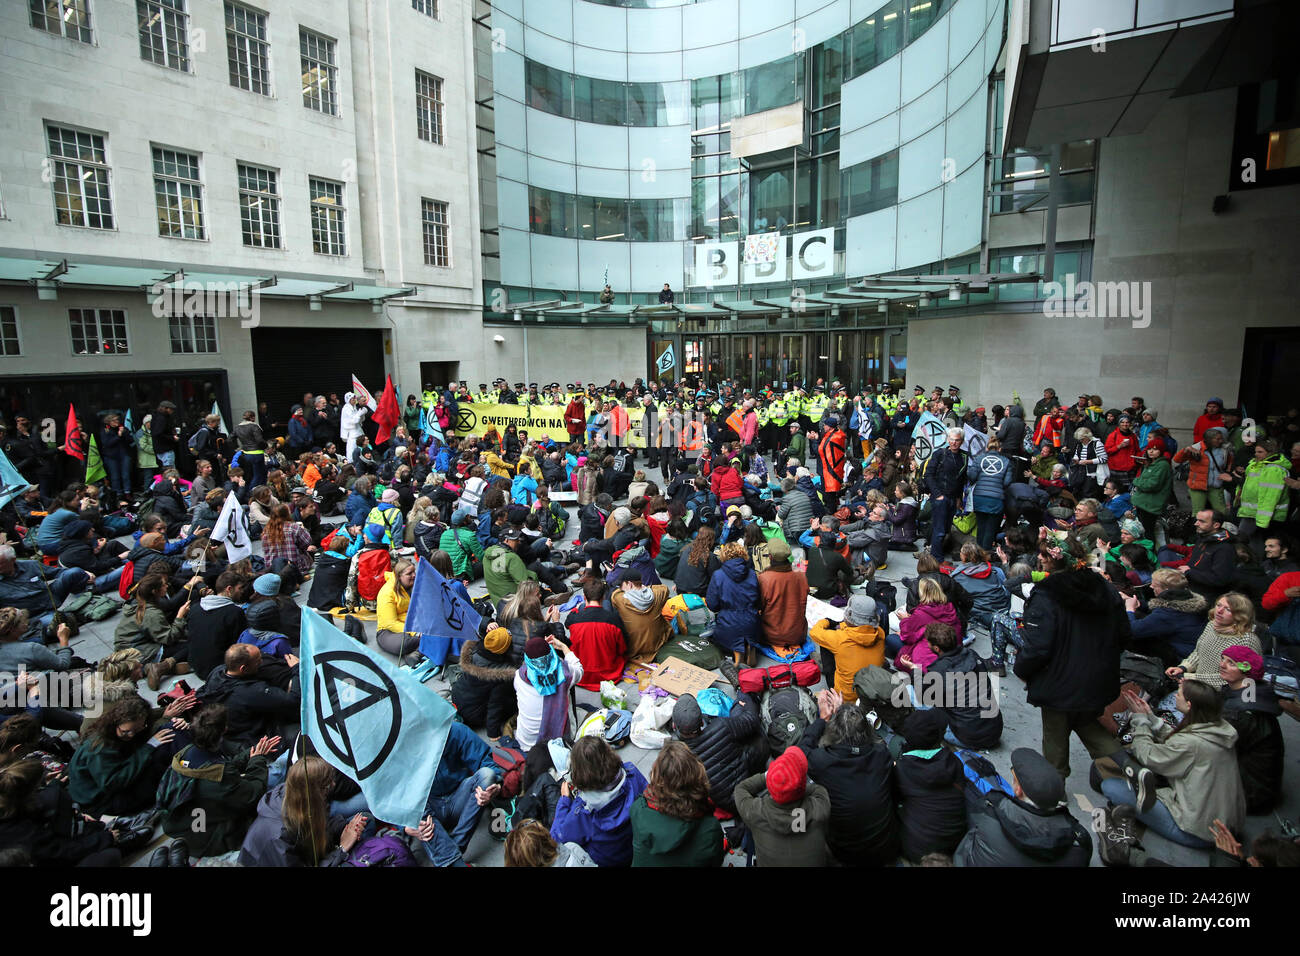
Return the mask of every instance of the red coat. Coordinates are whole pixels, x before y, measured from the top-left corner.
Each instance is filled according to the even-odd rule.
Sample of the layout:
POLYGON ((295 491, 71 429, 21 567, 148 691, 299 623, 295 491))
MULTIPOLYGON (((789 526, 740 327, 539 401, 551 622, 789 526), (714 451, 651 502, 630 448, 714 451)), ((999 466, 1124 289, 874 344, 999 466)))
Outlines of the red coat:
POLYGON ((586 422, 585 405, 582 400, 575 398, 568 403, 564 413, 566 428, 571 438, 576 440, 582 436, 585 430, 586 422))
POLYGON ((743 498, 743 484, 740 474, 732 467, 720 467, 712 472, 710 483, 710 489, 720 502, 724 502, 730 499, 738 499, 743 498))
POLYGON ((1126 435, 1117 428, 1107 438, 1105 444, 1109 466, 1111 470, 1130 471, 1136 467, 1139 438, 1136 431, 1131 431, 1126 435), (1126 438, 1130 440, 1129 446, 1121 448, 1121 444, 1126 438))
POLYGON ((1226 427, 1223 422, 1221 413, 1212 416, 1208 414, 1203 414, 1199 416, 1194 425, 1193 434, 1193 442, 1200 442, 1206 430, 1213 427, 1226 427))
POLYGON ((572 650, 583 663, 583 676, 578 686, 591 691, 598 691, 602 680, 620 682, 625 668, 627 647, 625 634, 618 614, 599 606, 583 606, 570 613, 565 621, 572 644, 572 650))

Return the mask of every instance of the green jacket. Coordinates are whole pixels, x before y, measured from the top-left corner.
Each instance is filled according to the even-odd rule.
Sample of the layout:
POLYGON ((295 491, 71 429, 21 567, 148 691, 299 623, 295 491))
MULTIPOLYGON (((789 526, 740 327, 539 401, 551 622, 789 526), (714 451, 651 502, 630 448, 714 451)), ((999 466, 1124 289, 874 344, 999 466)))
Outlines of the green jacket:
POLYGON ((128 607, 116 627, 114 638, 115 650, 139 648, 145 662, 152 661, 161 647, 173 645, 185 639, 187 632, 187 620, 183 618, 170 623, 161 608, 151 604, 146 607, 142 620, 138 623, 135 609, 128 607))
POLYGON ((801 464, 806 461, 807 455, 807 439, 805 434, 800 430, 792 435, 785 454, 786 459, 793 458, 798 460, 801 464))
POLYGON ((203 754, 195 745, 189 745, 175 755, 158 788, 158 804, 165 812, 162 821, 163 832, 172 837, 185 839, 192 857, 216 856, 239 848, 255 815, 258 802, 267 789, 268 768, 266 755, 251 757, 246 749, 241 749, 232 756, 203 754))
POLYGON ((656 570, 660 577, 671 580, 674 576, 682 548, 690 542, 679 540, 666 534, 660 541, 660 550, 654 561, 656 570))
POLYGON ((152 801, 152 781, 158 778, 148 772, 155 749, 145 742, 127 751, 113 746, 99 746, 88 740, 77 747, 68 766, 68 794, 85 812, 95 816, 120 812, 123 804, 138 804, 130 812, 147 807, 152 801), (148 784, 149 792, 143 790, 148 784))
POLYGON ((1287 516, 1288 496, 1284 480, 1289 473, 1289 461, 1279 454, 1263 461, 1253 460, 1247 465, 1238 503, 1238 519, 1251 518, 1260 530, 1268 528, 1273 521, 1284 522, 1287 516))
POLYGON ((1167 459, 1162 457, 1148 462, 1133 483, 1131 489, 1131 501, 1135 507, 1152 514, 1161 514, 1169 499, 1172 489, 1172 467, 1167 459))
MULTIPOLYGON (((1148 539, 1145 538, 1141 539, 1135 539, 1132 543, 1142 546, 1146 551, 1153 565, 1158 568, 1160 564, 1153 542, 1148 539)), ((1108 551, 1108 559, 1119 563, 1120 559, 1120 551, 1123 546, 1122 544, 1117 544, 1108 551)))
POLYGON ((459 576, 472 574, 472 562, 483 555, 483 548, 473 530, 462 528, 447 528, 439 539, 439 548, 448 553, 452 561, 454 574, 459 576))
POLYGON ((670 816, 650 807, 644 794, 636 800, 630 812, 633 841, 633 867, 661 866, 672 867, 719 867, 724 857, 724 839, 719 821, 712 814, 693 820, 686 820, 670 816))
POLYGON ((490 599, 494 602, 501 600, 514 594, 520 584, 527 580, 537 580, 536 572, 528 571, 523 561, 513 549, 497 543, 489 547, 483 554, 484 579, 490 599))

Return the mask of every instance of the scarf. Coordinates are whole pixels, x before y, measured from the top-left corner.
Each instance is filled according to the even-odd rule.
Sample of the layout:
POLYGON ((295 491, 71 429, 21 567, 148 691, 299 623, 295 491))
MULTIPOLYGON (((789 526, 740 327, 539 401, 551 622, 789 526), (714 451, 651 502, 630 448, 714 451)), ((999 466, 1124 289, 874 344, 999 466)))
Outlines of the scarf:
POLYGON ((542 699, 542 710, 538 741, 549 741, 563 736, 568 726, 568 696, 560 691, 568 684, 570 677, 569 667, 551 647, 548 657, 539 659, 527 658, 518 673, 526 681, 537 690, 542 699))

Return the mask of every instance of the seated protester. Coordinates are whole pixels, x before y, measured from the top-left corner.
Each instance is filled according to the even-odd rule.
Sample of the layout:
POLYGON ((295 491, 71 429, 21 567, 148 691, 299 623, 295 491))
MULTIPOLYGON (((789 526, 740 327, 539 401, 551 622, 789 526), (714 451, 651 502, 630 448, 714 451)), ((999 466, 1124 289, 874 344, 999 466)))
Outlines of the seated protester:
POLYGON ((67 624, 61 624, 57 629, 57 646, 49 649, 40 640, 26 640, 31 627, 29 612, 15 608, 0 608, 0 672, 15 674, 22 672, 51 671, 66 671, 73 667, 74 656, 69 643, 73 633, 67 624))
POLYGON ((1278 719, 1282 711, 1271 686, 1263 682, 1264 662, 1259 654, 1246 646, 1234 645, 1224 649, 1219 673, 1223 680, 1223 718, 1237 731, 1236 754, 1246 800, 1246 812, 1252 816, 1271 812, 1282 796, 1285 745, 1278 719))
POLYGON ((1262 563, 1262 568, 1270 584, 1283 574, 1300 571, 1300 563, 1290 556, 1291 539, 1273 530, 1266 532, 1265 547, 1265 557, 1262 563))
POLYGON ((349 539, 337 534, 329 547, 318 553, 313 569, 313 575, 306 606, 315 610, 326 611, 342 606, 351 562, 346 553, 349 539))
POLYGON ((846 544, 850 547, 849 562, 855 568, 862 565, 864 554, 870 563, 866 573, 870 576, 887 567, 888 555, 894 530, 889 520, 889 509, 882 501, 858 507, 859 520, 842 525, 840 529, 846 536, 846 544))
POLYGON ((1118 481, 1113 479, 1109 479, 1103 484, 1102 504, 1111 514, 1118 523, 1131 515, 1135 514, 1129 493, 1123 489, 1118 481))
POLYGON ((152 513, 140 520, 140 528, 132 533, 133 545, 139 545, 143 536, 152 532, 158 532, 163 538, 164 544, 160 552, 167 556, 181 555, 187 552, 190 546, 196 539, 206 537, 209 532, 192 533, 182 538, 172 541, 167 541, 167 527, 165 521, 159 516, 152 513))
POLYGON ((275 604, 271 602, 262 602, 249 605, 246 613, 247 627, 241 632, 237 643, 254 645, 260 649, 264 656, 284 658, 292 652, 292 647, 286 636, 278 631, 279 613, 275 604))
POLYGON ((547 825, 535 819, 526 819, 511 830, 505 841, 504 867, 562 868, 571 867, 595 867, 596 864, 581 846, 572 842, 557 843, 551 836, 547 825))
POLYGON ((962 747, 977 750, 988 750, 996 747, 1003 731, 1003 716, 1000 709, 995 684, 990 680, 988 665, 972 647, 963 645, 955 630, 949 624, 931 623, 925 628, 924 637, 936 658, 927 668, 927 674, 952 675, 943 679, 943 702, 935 707, 944 712, 952 734, 962 747))
POLYGON ((761 626, 759 618, 759 593, 757 577, 749 562, 747 549, 742 541, 734 541, 723 545, 720 556, 721 566, 714 574, 708 588, 706 604, 716 617, 715 627, 711 639, 713 643, 733 654, 735 663, 739 664, 746 649, 761 639, 761 626))
POLYGON ((846 703, 853 704, 857 702, 857 694, 853 684, 853 677, 860 669, 871 666, 883 666, 885 659, 886 632, 877 622, 877 604, 870 596, 855 593, 849 599, 843 623, 836 623, 824 618, 810 628, 810 637, 821 649, 823 674, 826 675, 828 685, 838 692, 846 703))
POLYGON ((268 572, 258 576, 253 580, 250 606, 261 603, 270 603, 276 607, 279 618, 276 630, 285 635, 292 647, 300 643, 301 627, 301 609, 293 598, 286 592, 282 576, 268 572))
POLYGON ((729 505, 726 510, 724 522, 719 529, 719 540, 722 545, 729 542, 742 540, 747 526, 745 516, 740 505, 729 505))
MULTIPOLYGON (((1146 552, 1149 561, 1154 565, 1158 564, 1158 557, 1153 542, 1147 538, 1140 522, 1135 519, 1124 519, 1119 524, 1119 543, 1109 548, 1107 553, 1109 560, 1119 560, 1123 546, 1131 544, 1136 544, 1146 552)), ((1100 543, 1104 545, 1110 543, 1110 538, 1106 538, 1100 543)))
POLYGON ((571 611, 564 622, 574 654, 583 662, 583 675, 577 685, 587 690, 598 691, 603 680, 619 682, 624 672, 627 653, 627 640, 619 614, 603 606, 607 590, 606 582, 595 575, 586 577, 582 587, 584 602, 582 606, 571 611))
POLYGON ((408 530, 418 556, 428 561, 431 552, 440 549, 442 537, 449 527, 440 520, 441 511, 430 503, 421 513, 420 502, 427 502, 428 498, 419 498, 412 512, 412 518, 408 525, 408 530))
POLYGON ((633 763, 623 763, 603 737, 587 736, 577 740, 570 753, 567 779, 562 783, 561 796, 551 828, 551 835, 558 842, 574 842, 581 846, 599 867, 626 867, 633 861, 632 806, 647 788, 647 780, 633 763))
POLYGON ((383 528, 377 525, 368 525, 358 540, 361 545, 351 558, 344 595, 344 604, 350 610, 376 610, 378 595, 392 566, 392 557, 387 545, 383 543, 383 528))
POLYGON ((694 479, 695 490, 686 501, 686 509, 692 518, 689 526, 694 530, 699 530, 704 527, 716 528, 721 516, 721 504, 715 494, 709 490, 709 481, 702 474, 694 479))
POLYGON ((954 854, 968 829, 966 800, 963 795, 965 773, 961 762, 951 750, 942 745, 948 722, 944 710, 915 710, 902 727, 906 747, 897 759, 894 773, 895 791, 899 804, 900 834, 903 857, 916 865, 928 853, 954 854))
POLYGON ((111 867, 120 865, 122 852, 142 845, 152 838, 152 827, 142 834, 108 828, 98 821, 86 820, 75 808, 66 788, 56 783, 47 783, 47 771, 39 759, 17 759, 0 766, 0 844, 9 853, 22 852, 26 865, 38 867, 111 867))
POLYGON ((127 561, 132 564, 132 582, 139 582, 150 573, 170 577, 180 574, 185 560, 182 554, 166 555, 167 537, 161 532, 154 531, 142 535, 137 546, 127 554, 127 561))
POLYGON ((453 516, 451 525, 443 534, 439 543, 439 549, 450 555, 456 577, 466 581, 474 581, 483 575, 481 559, 484 550, 473 530, 473 516, 464 511, 457 511, 453 516))
POLYGON ((798 746, 807 757, 808 777, 826 789, 830 802, 830 814, 826 839, 829 852, 843 866, 886 866, 894 863, 900 853, 899 828, 894 804, 893 759, 888 748, 875 733, 864 711, 855 706, 846 706, 836 691, 826 690, 819 695, 819 717, 810 724, 798 746))
POLYGON ((1163 561, 1163 566, 1176 568, 1186 575, 1190 588, 1211 602, 1230 589, 1236 565, 1235 549, 1227 531, 1222 526, 1226 518, 1220 513, 1205 509, 1195 514, 1196 543, 1190 548, 1171 546, 1161 552, 1161 558, 1172 552, 1175 559, 1163 561))
MULTIPOLYGON (((1231 590, 1246 594, 1256 606, 1262 605, 1263 599, 1272 583, 1262 564, 1256 557, 1248 544, 1238 540, 1234 543, 1234 552, 1236 556, 1236 565, 1233 570, 1231 590)), ((1286 626, 1284 621, 1281 626, 1284 631, 1286 626)))
POLYGON ((755 848, 756 865, 772 867, 818 867, 826 865, 831 802, 828 792, 822 784, 808 782, 809 764, 805 751, 798 746, 791 746, 773 761, 766 771, 757 773, 738 784, 734 796, 738 813, 748 829, 755 848))
POLYGON ((905 607, 895 612, 899 620, 900 632, 898 636, 891 634, 886 637, 886 652, 893 656, 895 668, 905 673, 917 671, 923 674, 938 656, 930 647, 924 636, 927 627, 934 623, 942 623, 952 627, 960 640, 964 630, 956 610, 946 597, 938 582, 933 577, 922 577, 918 583, 920 602, 910 613, 905 607))
POLYGON ((1254 606, 1245 596, 1235 592, 1230 592, 1219 597, 1209 612, 1209 621, 1204 627, 1193 650, 1179 664, 1168 668, 1165 674, 1174 679, 1193 677, 1217 690, 1224 685, 1220 673, 1220 661, 1224 650, 1231 645, 1243 645, 1262 655, 1262 645, 1255 631, 1254 606))
POLYGON ((559 621, 559 611, 557 607, 543 607, 541 590, 537 582, 527 581, 520 585, 518 590, 496 605, 497 624, 509 630, 512 638, 512 660, 519 664, 523 661, 524 645, 533 636, 554 637, 567 645, 569 642, 563 625, 559 621))
POLYGON ((93 580, 93 576, 79 569, 64 569, 46 566, 37 560, 17 560, 13 545, 0 543, 0 605, 28 611, 48 622, 52 617, 51 604, 59 605, 71 594, 83 592, 93 580))
POLYGON ((1073 519, 1073 532, 1089 552, 1096 549, 1099 541, 1110 542, 1121 536, 1122 529, 1109 510, 1104 507, 1094 498, 1084 498, 1075 503, 1073 519))
POLYGON ((641 572, 635 568, 628 568, 621 576, 618 588, 611 597, 611 603, 621 620, 627 640, 627 660, 634 662, 651 661, 668 639, 669 626, 661 613, 670 596, 668 587, 661 585, 643 586, 641 572))
POLYGON ((223 663, 209 674, 203 687, 197 692, 200 703, 223 703, 229 713, 226 738, 229 743, 248 746, 265 736, 280 736, 281 727, 298 721, 301 706, 297 671, 298 659, 291 655, 282 662, 266 658, 255 645, 238 643, 227 649, 223 663), (276 680, 286 668, 289 675, 289 690, 276 685, 276 680))
POLYGON ((1115 761, 1098 761, 1102 791, 1109 803, 1099 830, 1101 858, 1108 865, 1142 865, 1144 854, 1135 834, 1135 819, 1169 841, 1199 850, 1214 847, 1212 824, 1221 819, 1231 831, 1239 832, 1246 820, 1246 800, 1236 754, 1237 731, 1223 718, 1224 700, 1218 689, 1190 676, 1179 683, 1175 705, 1183 717, 1176 730, 1154 714, 1149 704, 1130 690, 1121 695, 1134 715, 1130 726, 1133 742, 1121 776, 1114 772, 1115 761))
POLYGON ((285 782, 267 791, 257 804, 255 819, 244 837, 239 856, 239 865, 249 867, 304 867, 345 865, 350 852, 358 844, 367 819, 359 813, 351 817, 329 815, 329 802, 342 776, 317 755, 306 755, 291 764, 285 782))
POLYGON ((64 568, 78 568, 94 576, 93 593, 100 594, 116 591, 124 566, 125 547, 116 541, 96 537, 93 525, 87 521, 79 519, 68 523, 65 528, 59 555, 59 565, 64 568))
POLYGON ((147 738, 151 715, 149 706, 137 695, 111 703, 91 727, 74 753, 68 767, 68 793, 84 812, 94 816, 135 814, 154 806, 157 786, 170 761, 173 749, 169 746, 177 732, 168 725, 147 738))
POLYGON ((529 751, 537 744, 564 737, 569 731, 569 693, 574 684, 582 678, 583 666, 579 658, 556 638, 535 636, 529 639, 524 648, 523 663, 516 671, 513 683, 517 699, 518 717, 516 735, 520 750, 529 751))
POLYGON ((689 547, 683 546, 673 578, 678 594, 689 593, 705 597, 713 576, 720 567, 721 562, 713 550, 716 544, 716 534, 712 528, 704 527, 699 530, 689 547))
POLYGON ((891 536, 887 550, 914 552, 917 538, 916 519, 919 509, 915 496, 915 487, 907 481, 901 481, 894 488, 895 503, 888 508, 887 516, 892 526, 891 536))
POLYGON ((221 489, 214 489, 207 492, 195 510, 191 530, 206 529, 210 532, 215 526, 224 506, 226 492, 221 489))
POLYGON ((30 484, 12 502, 18 524, 26 528, 32 528, 48 515, 49 509, 53 504, 45 500, 41 493, 39 484, 30 484))
POLYGON ((401 547, 404 542, 405 521, 400 504, 400 494, 396 489, 389 487, 383 494, 379 503, 371 510, 366 518, 366 524, 378 524, 384 528, 384 541, 390 548, 401 547))
POLYGON ((980 796, 970 811, 970 828, 953 855, 954 866, 963 867, 1023 866, 1028 867, 1088 867, 1092 856, 1092 841, 1087 828, 1074 818, 1064 804, 1066 793, 1064 781, 1052 763, 1039 753, 1028 748, 1017 748, 1011 755, 1013 797, 995 789, 980 796))
POLYGON ((685 743, 670 740, 663 747, 653 765, 648 785, 632 806, 630 814, 632 828, 633 866, 719 867, 725 855, 725 843, 720 823, 713 813, 708 775, 704 765, 685 743))
POLYGON ((363 527, 367 522, 368 515, 377 507, 377 503, 372 496, 374 485, 374 479, 363 475, 356 480, 345 502, 346 525, 354 527, 363 527))
POLYGON ((426 850, 436 866, 463 866, 462 857, 491 798, 499 791, 498 774, 490 746, 463 723, 452 722, 426 805, 426 813, 432 817, 443 838, 426 843, 426 850))
POLYGON ((660 538, 659 551, 654 560, 656 570, 662 581, 673 581, 682 551, 689 548, 691 541, 689 532, 683 520, 679 517, 673 517, 668 522, 664 535, 660 538))
POLYGON ((190 673, 188 635, 186 618, 193 604, 188 599, 178 610, 174 621, 169 621, 166 613, 160 605, 168 590, 168 578, 156 573, 147 576, 136 585, 134 606, 128 607, 115 628, 114 637, 115 651, 135 647, 146 661, 145 670, 146 680, 151 690, 158 690, 161 680, 174 675, 190 673))
POLYGON ((1160 568, 1151 575, 1152 596, 1147 603, 1146 616, 1137 616, 1142 603, 1137 596, 1126 596, 1125 603, 1131 626, 1131 649, 1141 654, 1159 656, 1167 668, 1176 665, 1193 652, 1197 641, 1205 627, 1207 604, 1204 598, 1190 591, 1187 580, 1182 573, 1168 568, 1160 568))
POLYGON ((568 482, 567 470, 563 459, 558 451, 551 451, 543 460, 541 465, 542 479, 544 486, 554 490, 563 490, 568 482))
POLYGON ((223 661, 226 649, 238 641, 248 624, 242 605, 250 590, 247 580, 239 572, 228 570, 222 572, 215 582, 214 593, 203 596, 197 606, 193 606, 186 619, 190 649, 189 661, 194 673, 202 675, 209 673, 223 661))
POLYGON ((481 640, 468 640, 461 646, 459 656, 460 676, 451 687, 452 701, 465 725, 475 730, 485 729, 490 741, 495 745, 503 735, 506 722, 517 713, 516 691, 513 683, 518 666, 511 658, 511 634, 506 628, 497 626, 490 628, 481 640))
POLYGON ((190 857, 217 856, 239 848, 256 813, 256 808, 267 788, 267 756, 279 743, 279 738, 262 738, 249 749, 227 747, 223 738, 227 719, 225 708, 217 703, 200 708, 191 718, 190 727, 193 743, 177 751, 158 787, 158 805, 163 809, 162 828, 168 836, 185 841, 190 857), (204 821, 201 828, 194 826, 197 819, 204 821))
POLYGON ((838 522, 833 518, 813 519, 812 527, 798 542, 806 548, 807 560, 806 576, 813 596, 821 600, 829 600, 846 596, 853 577, 848 561, 841 552, 847 547, 843 537, 838 532, 838 522))
POLYGON ((227 479, 221 489, 228 495, 234 495, 240 504, 247 507, 252 488, 243 468, 233 464, 227 471, 227 479))
POLYGON ((36 533, 36 546, 43 553, 49 555, 57 555, 62 547, 65 527, 72 522, 80 519, 80 506, 81 492, 74 490, 63 492, 56 496, 52 506, 53 510, 41 522, 36 533))
POLYGON ((272 572, 282 576, 292 592, 310 571, 317 548, 308 532, 301 523, 292 520, 288 506, 281 504, 274 507, 262 535, 263 558, 268 569, 272 572))
POLYGON ((250 530, 254 538, 260 538, 262 530, 270 520, 274 509, 282 503, 279 499, 274 496, 271 487, 267 485, 262 485, 253 488, 250 493, 247 511, 250 530))
POLYGON ((980 624, 986 629, 991 628, 993 614, 1010 610, 1011 596, 1003 569, 992 564, 988 555, 976 543, 968 541, 961 547, 959 563, 954 566, 951 573, 954 581, 971 596, 973 602, 969 621, 980 624))
POLYGON ((512 480, 510 498, 513 503, 527 506, 531 506, 536 499, 538 488, 537 480, 533 475, 533 464, 525 458, 519 461, 515 475, 512 480))
POLYGON ((673 707, 671 727, 676 737, 689 746, 705 767, 712 800, 718 808, 732 814, 736 812, 734 793, 737 784, 751 774, 761 773, 767 761, 768 745, 763 733, 758 703, 752 695, 739 693, 728 716, 704 716, 694 695, 682 694, 673 707))
POLYGON ((604 538, 605 530, 609 520, 614 510, 611 498, 606 494, 596 495, 594 500, 582 506, 579 510, 579 533, 577 541, 581 544, 593 539, 599 540, 604 538))
POLYGON ((382 650, 403 660, 418 650, 420 640, 419 635, 408 633, 405 628, 405 619, 411 600, 411 590, 416 576, 416 566, 407 561, 403 560, 397 562, 386 576, 377 598, 377 642, 382 650))
MULTIPOLYGON (((956 582, 951 575, 944 571, 939 561, 926 550, 917 556, 917 578, 904 578, 903 583, 907 590, 905 605, 907 612, 913 611, 920 602, 919 591, 919 581, 928 577, 938 583, 947 602, 951 603, 956 611, 964 629, 970 617, 974 604, 973 596, 956 582)), ((1037 550, 1035 542, 1035 556, 1037 550)))

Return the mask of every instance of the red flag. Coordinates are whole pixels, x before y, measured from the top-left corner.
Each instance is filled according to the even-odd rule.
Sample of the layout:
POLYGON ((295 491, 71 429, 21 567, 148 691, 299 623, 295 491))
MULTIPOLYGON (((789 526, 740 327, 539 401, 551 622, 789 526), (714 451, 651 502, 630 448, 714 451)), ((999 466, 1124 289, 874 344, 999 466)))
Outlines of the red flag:
POLYGON ((381 445, 389 439, 393 429, 400 421, 400 411, 391 377, 387 375, 385 387, 372 418, 379 427, 376 437, 376 443, 381 445))
POLYGON ((86 446, 78 424, 73 405, 70 403, 66 429, 66 433, 64 450, 72 457, 80 459, 84 462, 87 458, 86 446))

